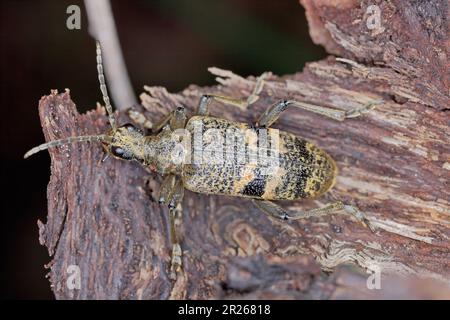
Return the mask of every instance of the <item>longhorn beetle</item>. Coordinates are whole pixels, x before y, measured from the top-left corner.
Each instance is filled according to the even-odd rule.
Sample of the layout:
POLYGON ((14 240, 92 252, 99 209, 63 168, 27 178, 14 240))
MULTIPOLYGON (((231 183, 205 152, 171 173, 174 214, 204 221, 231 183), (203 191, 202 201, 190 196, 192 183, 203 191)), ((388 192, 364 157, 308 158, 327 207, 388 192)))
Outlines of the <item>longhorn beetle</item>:
POLYGON ((138 124, 151 131, 152 135, 146 135, 138 128, 130 124, 118 126, 113 114, 103 72, 101 47, 97 40, 97 65, 100 87, 107 112, 111 129, 104 134, 72 137, 48 142, 32 149, 25 154, 24 158, 45 149, 79 141, 101 141, 107 154, 119 159, 136 161, 146 168, 151 168, 164 177, 159 198, 160 204, 168 204, 172 246, 171 271, 172 278, 182 267, 182 253, 175 227, 176 213, 175 209, 182 201, 185 189, 200 193, 244 197, 249 198, 262 211, 272 217, 284 220, 294 220, 333 213, 339 211, 352 215, 366 226, 374 230, 373 226, 363 213, 353 206, 344 204, 340 201, 307 211, 289 212, 278 205, 272 200, 293 200, 318 197, 331 189, 335 183, 337 170, 334 160, 326 153, 313 144, 290 133, 270 128, 284 110, 290 107, 301 108, 339 121, 358 116, 371 109, 380 102, 374 103, 347 111, 333 109, 291 100, 282 100, 269 107, 259 118, 254 126, 209 116, 208 107, 213 100, 236 106, 245 107, 257 100, 258 95, 263 87, 264 75, 258 78, 252 96, 246 100, 210 94, 200 98, 196 114, 188 119, 184 107, 179 107, 171 112, 163 119, 154 125, 141 114, 133 111, 128 115, 138 124), (181 150, 183 155, 195 153, 200 150, 209 150, 210 145, 219 141, 217 135, 225 136, 230 132, 243 132, 240 152, 234 147, 228 150, 237 153, 224 160, 223 156, 215 157, 213 152, 201 161, 187 162, 173 156, 181 150), (188 135, 194 135, 194 145, 179 150, 180 141, 189 141, 176 133, 183 129, 188 135), (263 136, 269 141, 276 145, 276 157, 269 158, 267 145, 260 141, 263 136), (261 156, 255 161, 249 161, 247 153, 261 156), (198 142, 195 138, 197 128, 204 136, 198 142), (261 159, 275 164, 268 171, 268 166, 261 163, 261 159), (207 131, 215 133, 208 136, 207 131))

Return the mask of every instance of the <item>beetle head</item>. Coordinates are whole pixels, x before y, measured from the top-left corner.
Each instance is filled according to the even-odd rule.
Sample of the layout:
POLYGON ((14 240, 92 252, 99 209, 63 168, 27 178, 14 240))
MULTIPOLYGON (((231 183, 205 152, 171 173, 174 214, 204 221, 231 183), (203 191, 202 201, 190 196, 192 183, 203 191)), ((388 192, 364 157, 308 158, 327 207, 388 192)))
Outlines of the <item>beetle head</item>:
POLYGON ((125 125, 118 127, 115 131, 111 130, 110 135, 111 138, 110 141, 103 141, 103 146, 106 151, 110 154, 117 158, 125 160, 141 160, 144 158, 142 145, 143 141, 144 135, 142 131, 131 124, 125 124, 125 125))

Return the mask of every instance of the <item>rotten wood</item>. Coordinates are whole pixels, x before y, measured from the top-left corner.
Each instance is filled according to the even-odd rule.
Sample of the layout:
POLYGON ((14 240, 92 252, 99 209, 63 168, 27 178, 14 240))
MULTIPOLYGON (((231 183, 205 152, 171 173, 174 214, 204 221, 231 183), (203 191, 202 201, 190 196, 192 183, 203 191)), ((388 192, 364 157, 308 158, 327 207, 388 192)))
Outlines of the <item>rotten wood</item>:
POLYGON ((445 0, 419 1, 391 0, 386 1, 326 0, 299 0, 305 8, 310 28, 310 33, 314 42, 324 46, 328 52, 346 58, 363 62, 372 68, 359 70, 363 79, 371 80, 372 85, 384 84, 380 88, 385 93, 389 93, 400 100, 416 102, 442 110, 449 108, 449 95, 450 79, 448 54, 449 42, 449 2, 445 0))
MULTIPOLYGON (((353 1, 304 1, 313 39, 341 58, 332 56, 322 61, 309 63, 302 72, 282 77, 269 74, 259 100, 246 111, 218 104, 212 107, 211 114, 244 122, 254 122, 267 106, 281 99, 294 99, 345 110, 377 100, 384 100, 376 109, 359 118, 338 122, 301 110, 289 110, 274 126, 310 140, 329 152, 337 162, 340 171, 334 191, 314 200, 282 204, 292 210, 316 207, 336 199, 353 204, 366 213, 378 230, 374 234, 347 216, 337 215, 285 223, 269 218, 251 206, 249 200, 229 197, 209 196, 186 192, 181 226, 184 270, 173 283, 169 278, 170 250, 168 212, 154 201, 162 178, 150 175, 137 164, 111 159, 101 163, 104 154, 99 143, 79 143, 50 150, 52 172, 48 189, 48 213, 46 225, 39 221, 40 242, 47 247, 52 258, 49 275, 53 291, 58 299, 124 298, 128 299, 209 298, 260 297, 271 298, 314 298, 365 297, 347 286, 338 287, 341 264, 351 264, 366 270, 380 269, 383 279, 398 276, 415 276, 434 279, 447 289, 450 284, 450 140, 448 101, 447 69, 437 50, 446 44, 429 32, 427 38, 413 28, 409 48, 404 41, 406 22, 433 7, 401 1, 380 2, 385 23, 383 32, 376 34, 364 28, 368 3, 357 4, 353 1), (66 271, 70 265, 79 266, 81 273, 81 288, 72 290, 65 285, 71 274, 66 271), (249 276, 236 281, 236 276, 243 267, 250 268, 249 276), (250 286, 261 271, 264 275, 255 287, 250 286), (410 57, 412 49, 418 50, 415 60, 410 57), (235 291, 236 283, 248 289, 235 291), (425 48, 428 40, 428 52, 423 53, 417 48, 425 48), (401 48, 392 52, 391 42, 401 48), (279 278, 274 270, 278 270, 286 276, 279 278), (284 287, 286 278, 294 285, 284 287)), ((235 97, 247 97, 255 84, 255 77, 244 78, 229 71, 210 68, 220 85, 206 88, 191 85, 182 92, 173 94, 161 87, 146 87, 141 97, 142 109, 153 121, 182 104, 192 113, 201 94, 218 93, 235 97)), ((107 120, 101 107, 82 115, 78 113, 68 91, 60 94, 55 91, 41 99, 39 110, 46 141, 74 135, 101 133, 107 131, 107 120)), ((416 285, 418 295, 428 286, 416 285)), ((355 275, 357 271, 347 268, 344 274, 355 275)), ((358 286, 366 286, 360 275, 358 286)), ((129 121, 121 113, 120 122, 129 121)), ((445 13, 437 12, 443 20, 445 13)))

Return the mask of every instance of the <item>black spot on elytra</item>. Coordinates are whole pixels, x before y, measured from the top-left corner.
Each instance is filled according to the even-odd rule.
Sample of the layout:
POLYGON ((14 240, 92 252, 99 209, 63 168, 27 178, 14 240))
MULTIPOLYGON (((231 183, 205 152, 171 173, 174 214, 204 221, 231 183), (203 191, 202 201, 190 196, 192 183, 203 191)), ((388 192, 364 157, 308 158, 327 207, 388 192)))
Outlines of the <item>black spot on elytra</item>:
POLYGON ((267 181, 266 176, 261 175, 260 169, 256 169, 255 172, 255 178, 247 184, 244 188, 242 192, 243 195, 260 197, 264 194, 267 181))

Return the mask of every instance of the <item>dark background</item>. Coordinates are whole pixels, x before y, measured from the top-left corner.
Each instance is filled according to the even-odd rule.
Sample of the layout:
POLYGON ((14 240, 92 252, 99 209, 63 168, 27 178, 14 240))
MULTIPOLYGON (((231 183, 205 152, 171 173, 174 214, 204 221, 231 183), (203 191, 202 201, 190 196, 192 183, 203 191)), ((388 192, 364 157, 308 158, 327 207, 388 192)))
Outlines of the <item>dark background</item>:
MULTIPOLYGON (((44 265, 51 260, 45 248, 39 245, 36 219, 46 220, 46 188, 49 178, 50 159, 47 153, 43 152, 25 161, 21 158, 26 151, 44 140, 39 121, 37 108, 39 99, 54 89, 70 88, 72 98, 82 112, 92 108, 101 97, 97 81, 94 40, 88 34, 87 18, 82 1, 69 0, 23 1, 2 0, 0 13, 1 109, 1 179, 2 183, 1 260, 1 299, 53 299, 44 265), (67 30, 66 25, 66 7, 72 4, 80 5, 82 13, 81 30, 67 30)), ((126 1, 112 1, 112 6, 127 68, 136 94, 140 93, 144 84, 164 86, 171 92, 178 92, 190 84, 214 85, 214 77, 206 71, 208 66, 215 66, 231 70, 243 76, 258 75, 267 70, 279 75, 299 72, 306 62, 316 60, 325 56, 324 50, 311 42, 303 9, 296 0, 154 0, 126 1)))

